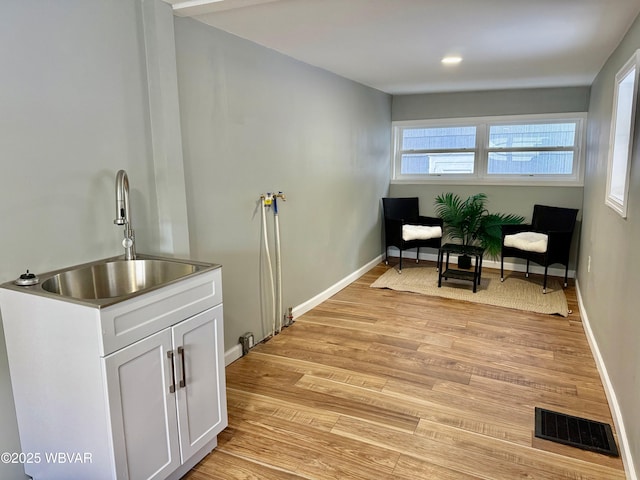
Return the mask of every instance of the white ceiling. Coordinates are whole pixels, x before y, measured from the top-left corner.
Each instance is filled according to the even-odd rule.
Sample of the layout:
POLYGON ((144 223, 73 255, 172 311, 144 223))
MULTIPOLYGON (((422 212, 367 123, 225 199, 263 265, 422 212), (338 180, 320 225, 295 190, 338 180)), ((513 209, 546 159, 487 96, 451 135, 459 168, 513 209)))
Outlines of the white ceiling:
POLYGON ((589 85, 640 12, 640 0, 221 0, 164 0, 173 5, 175 15, 190 17, 304 62, 391 94, 519 88, 589 85), (464 59, 458 66, 443 66, 439 60, 448 54, 460 54, 464 59))

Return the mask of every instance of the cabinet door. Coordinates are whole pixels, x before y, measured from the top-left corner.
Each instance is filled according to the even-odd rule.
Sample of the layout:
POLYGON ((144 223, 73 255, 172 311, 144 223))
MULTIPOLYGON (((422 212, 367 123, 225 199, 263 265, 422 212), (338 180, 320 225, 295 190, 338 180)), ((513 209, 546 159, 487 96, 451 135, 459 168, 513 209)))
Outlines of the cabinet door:
POLYGON ((172 351, 171 329, 165 329, 108 356, 104 360, 110 409, 113 440, 116 462, 117 478, 133 480, 144 479, 164 479, 180 465, 175 396, 169 389, 173 384, 173 373, 172 364, 176 362, 167 356, 167 352, 172 351))
POLYGON ((174 345, 177 356, 176 373, 178 413, 178 422, 182 457, 183 462, 218 435, 227 425, 226 390, 224 363, 223 330, 223 317, 222 304, 180 323, 172 328, 174 345))

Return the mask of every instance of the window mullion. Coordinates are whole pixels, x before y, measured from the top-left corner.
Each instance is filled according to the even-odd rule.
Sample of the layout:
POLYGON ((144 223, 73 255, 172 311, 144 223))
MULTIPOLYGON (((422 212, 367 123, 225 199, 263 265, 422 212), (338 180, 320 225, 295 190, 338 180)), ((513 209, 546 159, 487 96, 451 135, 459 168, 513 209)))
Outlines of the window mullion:
POLYGON ((476 137, 476 167, 477 165, 476 174, 478 178, 483 179, 487 177, 487 169, 488 161, 487 157, 488 137, 488 129, 486 123, 477 124, 476 137))
POLYGON ((400 154, 416 154, 423 153, 427 154, 432 153, 430 154, 441 153, 459 153, 472 152, 476 152, 476 148, 454 148, 446 149, 415 149, 401 150, 400 154))
POLYGON ((486 147, 487 152, 543 152, 564 151, 568 151, 577 152, 577 146, 567 146, 565 147, 501 147, 486 147))

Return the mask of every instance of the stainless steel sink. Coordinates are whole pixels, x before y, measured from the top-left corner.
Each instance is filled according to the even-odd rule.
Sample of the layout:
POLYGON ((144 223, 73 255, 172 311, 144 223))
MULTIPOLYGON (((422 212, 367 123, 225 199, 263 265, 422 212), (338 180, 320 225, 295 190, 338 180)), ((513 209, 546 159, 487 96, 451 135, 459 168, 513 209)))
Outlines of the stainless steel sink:
POLYGON ((2 283, 0 287, 30 294, 98 308, 107 307, 160 288, 221 267, 217 264, 143 254, 137 254, 137 260, 125 260, 123 256, 112 257, 44 273, 38 274, 39 281, 33 284, 17 283, 13 281, 2 283))
POLYGON ((98 299, 119 297, 163 285, 196 272, 202 268, 195 264, 178 262, 167 260, 145 260, 115 260, 66 271, 54 275, 42 283, 42 289, 49 292, 78 299, 98 299))

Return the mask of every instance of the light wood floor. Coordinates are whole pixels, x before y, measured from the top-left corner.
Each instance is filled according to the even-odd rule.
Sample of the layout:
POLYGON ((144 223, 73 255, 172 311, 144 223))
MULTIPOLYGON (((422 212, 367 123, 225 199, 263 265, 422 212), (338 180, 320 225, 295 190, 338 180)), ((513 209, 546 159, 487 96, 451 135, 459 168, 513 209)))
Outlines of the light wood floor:
POLYGON ((232 479, 429 479, 440 480, 467 479, 582 479, 605 480, 625 478, 621 460, 534 438, 534 406, 589 418, 613 425, 609 407, 582 326, 573 285, 565 291, 573 313, 568 318, 538 314, 368 287, 387 267, 381 264, 327 301, 301 317, 268 342, 259 345, 227 368, 229 426, 219 437, 219 446, 184 478, 191 480, 232 479))

